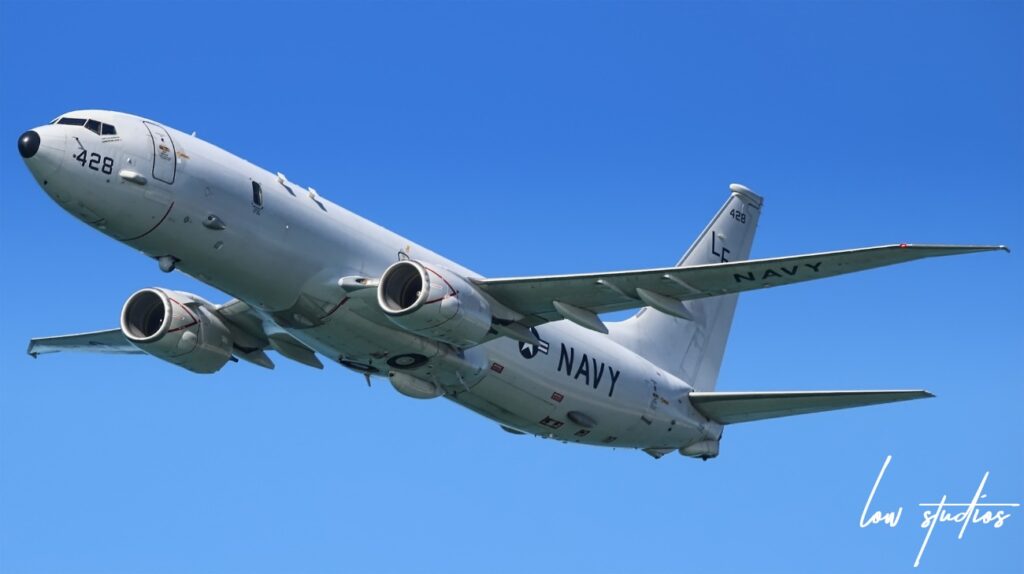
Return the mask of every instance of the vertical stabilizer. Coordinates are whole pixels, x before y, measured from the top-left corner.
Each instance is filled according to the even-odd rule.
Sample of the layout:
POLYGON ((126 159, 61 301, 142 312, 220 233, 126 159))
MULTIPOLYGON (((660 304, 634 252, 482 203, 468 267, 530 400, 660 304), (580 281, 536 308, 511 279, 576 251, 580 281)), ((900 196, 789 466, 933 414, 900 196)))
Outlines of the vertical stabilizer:
MULTIPOLYGON (((657 310, 653 307, 645 307, 630 319, 611 325, 611 336, 620 343, 650 360, 655 364, 681 378, 698 391, 708 391, 715 387, 735 309, 738 295, 731 294, 683 301, 683 305, 692 319, 683 319, 657 310)), ((677 264, 678 268, 749 259, 751 248, 762 206, 763 199, 742 185, 732 184, 730 197, 677 264)))

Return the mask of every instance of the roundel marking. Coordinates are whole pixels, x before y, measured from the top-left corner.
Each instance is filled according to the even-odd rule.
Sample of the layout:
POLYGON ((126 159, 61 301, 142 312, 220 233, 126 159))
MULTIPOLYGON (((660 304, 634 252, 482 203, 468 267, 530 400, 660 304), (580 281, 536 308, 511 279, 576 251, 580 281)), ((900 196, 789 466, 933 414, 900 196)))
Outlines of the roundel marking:
POLYGON ((533 335, 540 341, 540 345, 526 342, 519 342, 518 347, 520 354, 527 359, 531 359, 540 353, 547 354, 549 346, 547 342, 541 339, 536 328, 531 327, 530 330, 533 335))

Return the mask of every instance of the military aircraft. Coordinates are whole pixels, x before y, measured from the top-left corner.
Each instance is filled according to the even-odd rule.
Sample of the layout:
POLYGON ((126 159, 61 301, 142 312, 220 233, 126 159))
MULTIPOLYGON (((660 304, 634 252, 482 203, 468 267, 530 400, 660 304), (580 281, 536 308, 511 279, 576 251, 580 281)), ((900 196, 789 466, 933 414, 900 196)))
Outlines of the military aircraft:
POLYGON ((122 307, 119 328, 31 340, 29 355, 68 351, 150 355, 196 373, 215 373, 232 360, 274 369, 270 352, 321 370, 321 356, 370 377, 386 377, 398 392, 419 399, 444 397, 497 422, 505 431, 582 444, 639 449, 656 458, 674 451, 703 460, 717 456, 724 424, 929 397, 925 390, 858 390, 719 392, 715 388, 739 293, 839 275, 929 257, 997 250, 1005 246, 898 244, 748 261, 764 200, 745 186, 733 183, 725 203, 676 265, 661 268, 549 276, 486 278, 357 215, 279 173, 271 173, 198 138, 152 120, 113 111, 83 110, 69 113, 19 136, 18 150, 38 184, 58 205, 90 226, 154 259, 165 273, 177 269, 235 298, 219 305, 192 294, 152 286, 130 295, 122 307), (600 314, 639 308, 626 321, 606 322, 600 314))

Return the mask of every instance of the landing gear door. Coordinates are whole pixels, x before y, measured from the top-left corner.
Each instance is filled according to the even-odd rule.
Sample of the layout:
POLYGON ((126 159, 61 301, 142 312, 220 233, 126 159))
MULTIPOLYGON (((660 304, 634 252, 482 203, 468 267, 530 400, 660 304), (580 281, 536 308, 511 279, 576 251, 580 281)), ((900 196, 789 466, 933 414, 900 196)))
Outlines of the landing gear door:
POLYGON ((173 184, 176 172, 176 152, 173 142, 165 129, 161 126, 148 122, 143 122, 151 135, 154 153, 153 160, 153 178, 169 184, 173 184))

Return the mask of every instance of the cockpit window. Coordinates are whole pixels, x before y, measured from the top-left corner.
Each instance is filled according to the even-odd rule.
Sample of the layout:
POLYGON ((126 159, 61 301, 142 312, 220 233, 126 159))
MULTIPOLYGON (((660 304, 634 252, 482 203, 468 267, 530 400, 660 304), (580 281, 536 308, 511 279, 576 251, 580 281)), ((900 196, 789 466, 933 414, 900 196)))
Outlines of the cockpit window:
POLYGON ((50 123, 54 124, 82 126, 98 135, 116 135, 117 133, 115 126, 109 124, 105 124, 93 119, 87 119, 67 117, 61 117, 50 123))

